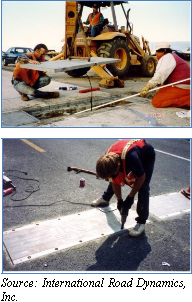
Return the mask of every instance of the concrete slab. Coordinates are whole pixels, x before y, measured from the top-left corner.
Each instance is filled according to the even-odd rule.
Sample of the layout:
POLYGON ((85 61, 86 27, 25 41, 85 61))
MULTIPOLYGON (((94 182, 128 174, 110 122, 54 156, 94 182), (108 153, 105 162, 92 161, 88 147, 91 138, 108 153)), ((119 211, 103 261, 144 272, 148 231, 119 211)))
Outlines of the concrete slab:
POLYGON ((157 108, 152 107, 150 100, 146 101, 140 99, 140 102, 135 102, 128 105, 119 105, 115 107, 111 108, 105 108, 86 113, 84 113, 77 115, 74 114, 64 118, 57 121, 52 120, 50 124, 48 120, 47 123, 40 124, 39 127, 105 127, 169 127, 190 127, 190 118, 180 119, 180 121, 175 112, 178 112, 178 108, 163 108, 160 110, 157 108))
POLYGON ((21 68, 37 70, 39 71, 54 72, 54 73, 59 72, 72 70, 94 66, 105 64, 109 64, 118 62, 122 61, 120 59, 108 58, 94 57, 90 57, 90 61, 83 59, 61 60, 53 61, 49 61, 43 62, 39 65, 31 64, 21 64, 21 68))
POLYGON ((188 199, 183 195, 179 192, 177 193, 166 194, 154 197, 150 199, 150 213, 160 219, 163 219, 168 218, 172 216, 178 215, 184 212, 190 212, 191 208, 191 203, 189 199, 188 199))
POLYGON ((75 114, 69 115, 64 118, 53 118, 49 120, 45 120, 38 124, 33 124, 27 126, 29 127, 44 127, 42 128, 51 127, 62 128, 69 127, 67 128, 78 127, 89 127, 94 128, 92 127, 100 128, 128 127, 154 127, 150 123, 142 119, 138 119, 134 114, 127 114, 123 108, 119 107, 120 108, 112 109, 106 108, 106 109, 98 112, 94 112, 86 114, 79 116, 75 116, 75 114))
POLYGON ((15 127, 39 122, 39 119, 38 119, 27 113, 23 111, 14 111, 16 112, 12 112, 2 113, 2 127, 15 127))

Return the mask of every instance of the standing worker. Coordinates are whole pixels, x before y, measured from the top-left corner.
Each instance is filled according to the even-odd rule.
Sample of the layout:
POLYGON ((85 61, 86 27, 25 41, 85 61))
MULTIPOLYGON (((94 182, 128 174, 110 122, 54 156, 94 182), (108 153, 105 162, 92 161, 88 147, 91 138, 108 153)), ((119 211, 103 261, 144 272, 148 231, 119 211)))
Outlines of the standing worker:
MULTIPOLYGON (((165 42, 160 42, 156 47, 156 54, 158 62, 155 73, 151 80, 149 80, 145 87, 141 90, 140 95, 141 97, 145 97, 149 90, 159 85, 169 84, 190 78, 190 68, 187 62, 179 57, 177 54, 174 53, 173 54, 169 44, 165 42)), ((166 87, 159 90, 152 100, 153 107, 163 108, 164 107, 185 107, 190 108, 190 80, 188 80, 176 85, 166 87)))
POLYGON ((28 63, 37 65, 45 61, 44 56, 48 50, 47 46, 44 44, 39 44, 34 48, 34 52, 28 52, 22 56, 18 58, 18 62, 13 72, 13 76, 12 81, 13 87, 20 93, 22 101, 28 101, 30 100, 28 96, 29 95, 33 96, 37 98, 43 98, 47 99, 54 98, 59 98, 59 92, 44 92, 37 89, 48 85, 52 80, 43 72, 35 70, 29 69, 21 68, 20 64, 24 64, 28 63))
POLYGON ((95 37, 100 34, 101 31, 103 27, 104 22, 104 18, 102 13, 98 12, 98 6, 97 4, 93 4, 93 12, 89 14, 88 18, 87 18, 86 22, 83 22, 83 24, 90 24, 91 36, 91 37, 95 37))
POLYGON ((134 197, 138 192, 137 211, 138 217, 134 220, 138 221, 136 225, 129 233, 129 235, 135 237, 140 235, 145 229, 145 224, 149 215, 149 197, 150 189, 149 185, 153 172, 155 160, 155 152, 153 147, 149 143, 142 139, 122 139, 110 147, 106 153, 106 154, 99 158, 96 164, 96 170, 98 178, 106 179, 110 182, 106 191, 104 192, 103 196, 93 201, 91 205, 95 207, 104 206, 108 206, 111 198, 115 193, 117 200, 117 207, 122 217, 127 217, 129 209, 130 209, 134 202, 134 197), (121 188, 125 184, 131 186, 131 191, 123 202, 121 188))

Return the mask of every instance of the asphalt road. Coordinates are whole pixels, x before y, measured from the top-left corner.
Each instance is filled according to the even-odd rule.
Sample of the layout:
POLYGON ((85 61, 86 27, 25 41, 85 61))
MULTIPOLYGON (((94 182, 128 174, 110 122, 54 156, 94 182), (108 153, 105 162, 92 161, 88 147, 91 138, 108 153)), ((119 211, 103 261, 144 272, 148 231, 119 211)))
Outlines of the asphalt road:
MULTIPOLYGON (((107 185, 106 181, 98 180, 92 175, 67 171, 67 166, 74 166, 95 171, 95 162, 117 139, 29 139, 30 142, 46 151, 42 153, 19 139, 3 139, 3 170, 17 188, 15 195, 8 195, 3 198, 3 226, 4 230, 25 225, 36 221, 40 221, 91 209, 90 202, 101 195, 107 185), (85 178, 87 184, 83 189, 78 186, 81 177, 85 178), (29 192, 25 191, 28 186, 29 192), (31 194, 31 190, 36 192, 31 194)), ((13 266, 10 262, 5 251, 4 254, 4 271, 14 270, 19 271, 99 271, 152 271, 165 271, 171 269, 161 265, 162 261, 172 262, 171 271, 186 271, 190 269, 190 214, 184 214, 164 221, 154 221, 146 227, 146 233, 135 239, 129 238, 126 231, 107 237, 102 238, 64 251, 13 266)), ((151 196, 172 192, 177 192, 189 185, 190 181, 190 141, 183 139, 149 139, 156 150, 156 161, 154 173, 151 183, 151 196)), ((123 187, 124 196, 128 195, 128 187, 123 187)))

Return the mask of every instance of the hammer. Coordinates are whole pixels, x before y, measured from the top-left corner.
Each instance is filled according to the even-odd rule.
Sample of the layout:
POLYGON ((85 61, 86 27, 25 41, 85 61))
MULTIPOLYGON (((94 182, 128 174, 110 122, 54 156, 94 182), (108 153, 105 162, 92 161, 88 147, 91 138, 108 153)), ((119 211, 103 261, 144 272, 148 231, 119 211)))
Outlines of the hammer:
POLYGON ((96 172, 95 172, 88 170, 80 168, 74 167, 69 167, 68 166, 67 171, 71 172, 69 171, 76 171, 78 173, 82 172, 94 175, 96 176, 96 172))

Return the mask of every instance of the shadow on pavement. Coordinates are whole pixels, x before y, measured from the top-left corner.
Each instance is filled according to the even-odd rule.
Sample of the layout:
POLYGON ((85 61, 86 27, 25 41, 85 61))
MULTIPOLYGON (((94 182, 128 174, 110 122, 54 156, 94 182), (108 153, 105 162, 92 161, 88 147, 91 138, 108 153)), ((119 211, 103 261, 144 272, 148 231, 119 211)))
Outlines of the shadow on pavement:
POLYGON ((132 238, 128 236, 128 231, 125 231, 122 235, 117 234, 110 236, 100 247, 96 252, 96 258, 97 262, 93 265, 87 268, 87 271, 136 271, 140 264, 147 256, 151 251, 151 247, 145 234, 145 233, 137 238, 132 238))

